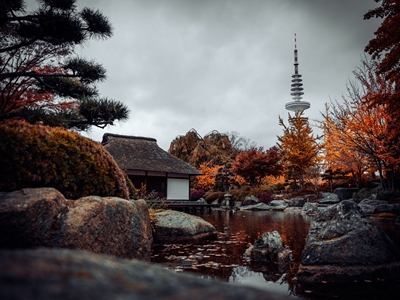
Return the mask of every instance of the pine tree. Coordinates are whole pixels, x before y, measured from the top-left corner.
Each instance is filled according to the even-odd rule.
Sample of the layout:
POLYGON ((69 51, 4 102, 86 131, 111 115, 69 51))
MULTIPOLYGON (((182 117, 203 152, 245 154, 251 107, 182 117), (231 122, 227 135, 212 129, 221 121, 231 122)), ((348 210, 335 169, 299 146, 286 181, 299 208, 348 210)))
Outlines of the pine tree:
POLYGON ((87 8, 77 11, 76 0, 38 0, 38 9, 28 12, 24 9, 26 5, 24 0, 5 0, 0 2, 0 121, 15 118, 21 118, 32 123, 40 122, 49 125, 86 130, 93 126, 103 128, 108 125, 112 125, 115 120, 121 121, 128 119, 129 109, 120 102, 105 98, 98 98, 98 93, 95 84, 106 79, 105 70, 101 64, 74 55, 74 46, 86 44, 90 39, 104 39, 112 36, 112 28, 107 18, 100 11, 87 8))

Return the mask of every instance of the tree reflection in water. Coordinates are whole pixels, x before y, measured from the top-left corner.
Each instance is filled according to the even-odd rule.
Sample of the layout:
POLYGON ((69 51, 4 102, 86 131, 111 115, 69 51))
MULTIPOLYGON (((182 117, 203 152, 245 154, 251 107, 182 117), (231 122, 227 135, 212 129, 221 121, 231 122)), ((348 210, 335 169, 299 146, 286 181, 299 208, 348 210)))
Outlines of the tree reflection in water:
POLYGON ((152 262, 163 264, 169 268, 178 271, 192 272, 204 278, 217 278, 221 280, 238 284, 254 285, 288 295, 296 290, 291 281, 299 264, 301 253, 304 247, 309 226, 312 218, 298 211, 287 210, 283 212, 279 211, 270 212, 266 211, 216 211, 200 213, 201 212, 191 213, 201 217, 215 226, 218 232, 217 240, 205 241, 194 244, 155 245, 152 257, 152 262), (289 246, 293 254, 293 263, 291 269, 285 274, 280 274, 276 267, 250 263, 244 259, 243 255, 250 244, 261 237, 263 233, 275 230, 279 232, 285 245, 289 246))

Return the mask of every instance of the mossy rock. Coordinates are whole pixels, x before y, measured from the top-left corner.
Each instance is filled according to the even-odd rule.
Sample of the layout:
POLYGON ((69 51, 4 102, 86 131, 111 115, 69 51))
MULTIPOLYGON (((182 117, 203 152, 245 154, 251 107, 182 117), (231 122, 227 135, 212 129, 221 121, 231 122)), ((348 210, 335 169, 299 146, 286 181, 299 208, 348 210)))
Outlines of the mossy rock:
POLYGON ((32 125, 22 121, 11 121, 0 124, 0 191, 12 191, 24 188, 47 187, 53 187, 60 191, 66 198, 75 199, 90 195, 105 196, 115 196, 129 200, 129 193, 125 173, 118 166, 114 159, 102 145, 78 134, 61 128, 38 125, 32 125))

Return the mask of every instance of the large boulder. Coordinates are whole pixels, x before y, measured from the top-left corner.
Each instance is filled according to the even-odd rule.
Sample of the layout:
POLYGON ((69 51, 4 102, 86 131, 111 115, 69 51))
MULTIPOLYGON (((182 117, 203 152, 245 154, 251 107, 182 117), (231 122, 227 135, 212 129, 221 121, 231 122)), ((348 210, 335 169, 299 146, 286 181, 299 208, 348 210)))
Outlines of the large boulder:
POLYGON ((319 211, 310 228, 302 255, 299 270, 296 276, 300 282, 315 282, 328 281, 351 282, 360 278, 363 279, 378 276, 385 279, 385 274, 388 270, 394 274, 400 275, 400 251, 380 228, 364 214, 361 208, 353 201, 345 200, 340 203, 319 211))
POLYGON ((335 194, 337 194, 340 200, 340 201, 345 200, 347 200, 353 198, 353 194, 358 192, 362 189, 356 188, 346 188, 340 187, 342 188, 336 188, 334 191, 335 194))
POLYGON ((133 258, 148 259, 151 253, 152 239, 152 233, 151 224, 146 202, 144 200, 130 201, 114 197, 107 197, 89 196, 74 201, 74 205, 60 222, 60 232, 62 232, 62 237, 56 245, 61 248, 75 248, 88 250, 96 253, 107 254, 129 259, 133 258))
POLYGON ((388 204, 388 202, 384 200, 368 199, 363 199, 359 204, 360 207, 364 213, 364 214, 368 215, 372 215, 377 207, 384 204, 388 204))
POLYGON ((33 250, 24 250, 0 251, 0 299, 12 299, 16 300, 35 299, 47 300, 54 299, 62 300, 71 299, 101 300, 116 299, 135 299, 148 300, 159 299, 226 300, 288 299, 286 293, 278 294, 269 291, 211 280, 206 280, 196 276, 173 272, 163 267, 134 260, 128 260, 89 253, 85 251, 40 248, 33 250))
POLYGON ((152 221, 154 229, 154 241, 158 243, 170 243, 191 242, 207 238, 215 237, 217 233, 215 227, 208 222, 201 218, 196 216, 181 212, 172 210, 167 210, 165 211, 157 212, 152 215, 152 221))
POLYGON ((150 258, 152 243, 152 234, 150 218, 145 200, 130 201, 115 197, 107 197, 89 196, 74 201, 65 199, 61 193, 52 188, 41 188, 33 189, 29 188, 13 192, 0 194, 0 248, 28 248, 40 246, 88 250, 96 253, 107 254, 130 259, 134 258, 146 260, 150 258))
POLYGON ((7 193, 0 193, 0 248, 25 248, 41 246, 47 247, 51 247, 55 244, 59 234, 59 227, 58 223, 60 219, 68 210, 69 203, 60 192, 52 188, 42 188, 34 189, 29 188, 7 193))

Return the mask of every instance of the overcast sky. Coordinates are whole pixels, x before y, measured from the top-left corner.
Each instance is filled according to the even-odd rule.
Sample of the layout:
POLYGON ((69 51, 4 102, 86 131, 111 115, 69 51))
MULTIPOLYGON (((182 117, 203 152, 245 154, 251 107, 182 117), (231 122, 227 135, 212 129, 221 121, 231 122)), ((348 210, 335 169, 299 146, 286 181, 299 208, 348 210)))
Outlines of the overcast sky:
POLYGON ((378 4, 371 0, 128 0, 124 1, 96 0, 78 0, 79 8, 86 6, 99 9, 110 19, 114 29, 113 37, 105 41, 92 41, 83 48, 77 48, 77 54, 101 62, 107 70, 108 79, 99 85, 100 95, 122 101, 131 109, 129 121, 104 129, 93 129, 87 136, 99 142, 105 132, 156 138, 160 147, 167 151, 172 140, 194 127, 202 137, 213 130, 224 132, 236 131, 265 149, 275 145, 282 129, 277 122, 280 115, 287 121, 286 102, 292 101, 290 94, 291 75, 294 71, 293 62, 294 36, 296 32, 299 61, 299 73, 303 75, 304 93, 303 100, 311 102, 311 108, 305 112, 310 119, 321 119, 320 112, 324 110, 324 104, 345 94, 347 80, 352 78, 352 72, 359 63, 365 46, 372 37, 382 20, 363 20, 363 15, 378 4))

